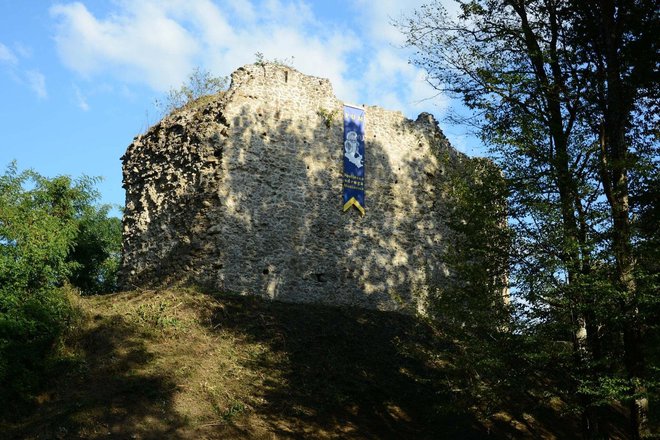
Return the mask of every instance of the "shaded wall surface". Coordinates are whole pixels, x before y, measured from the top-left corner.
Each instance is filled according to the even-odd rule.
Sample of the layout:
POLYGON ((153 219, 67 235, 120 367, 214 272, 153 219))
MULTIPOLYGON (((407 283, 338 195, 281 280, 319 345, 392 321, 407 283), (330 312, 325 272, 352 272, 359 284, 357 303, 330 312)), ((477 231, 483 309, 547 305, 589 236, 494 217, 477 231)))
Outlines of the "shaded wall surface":
POLYGON ((459 159, 430 115, 422 113, 416 121, 406 119, 401 113, 366 106, 366 214, 363 218, 356 209, 342 212, 343 103, 334 96, 329 80, 304 75, 283 65, 248 65, 232 73, 230 90, 175 112, 135 139, 122 158, 126 201, 123 223, 123 256, 120 276, 124 287, 149 286, 178 281, 188 282, 235 293, 260 295, 278 300, 349 305, 387 310, 422 309, 426 285, 450 279, 439 262, 448 231, 438 218, 443 204, 434 184, 446 166, 459 159))

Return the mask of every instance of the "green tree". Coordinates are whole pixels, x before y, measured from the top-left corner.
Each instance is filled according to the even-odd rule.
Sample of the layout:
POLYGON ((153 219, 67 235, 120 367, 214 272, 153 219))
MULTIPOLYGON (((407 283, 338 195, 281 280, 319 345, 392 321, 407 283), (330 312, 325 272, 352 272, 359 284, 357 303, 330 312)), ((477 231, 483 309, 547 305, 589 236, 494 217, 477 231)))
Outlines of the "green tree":
POLYGON ((565 74, 566 67, 573 64, 572 53, 560 37, 563 26, 558 17, 541 8, 541 2, 534 2, 535 9, 529 13, 523 2, 474 1, 461 3, 463 14, 455 23, 439 4, 426 5, 407 21, 400 24, 410 44, 419 50, 414 62, 428 71, 430 81, 440 89, 458 98, 475 113, 471 120, 460 120, 475 125, 482 140, 491 147, 493 155, 504 172, 511 190, 508 204, 511 227, 515 234, 512 280, 518 291, 531 306, 529 318, 537 322, 560 320, 572 330, 570 334, 555 335, 573 341, 577 368, 583 368, 587 362, 587 339, 592 320, 583 306, 587 302, 578 286, 591 269, 589 233, 597 219, 588 217, 586 207, 593 199, 595 184, 591 170, 592 155, 579 153, 575 132, 580 132, 577 99, 573 82, 580 80, 565 74))
POLYGON ((190 74, 186 82, 179 87, 170 89, 165 97, 161 100, 156 100, 155 106, 164 116, 172 112, 196 101, 208 95, 214 95, 226 89, 228 82, 227 77, 218 77, 214 76, 208 71, 196 67, 190 74))
MULTIPOLYGON (((619 341, 622 333, 630 386, 617 388, 628 391, 628 398, 637 406, 642 360, 640 347, 643 316, 636 314, 635 281, 626 177, 632 169, 626 133, 632 134, 638 124, 631 116, 643 109, 640 91, 648 89, 648 75, 627 74, 654 63, 648 61, 656 52, 645 32, 632 28, 645 2, 621 1, 611 9, 605 1, 602 9, 610 19, 595 22, 585 14, 588 6, 553 0, 459 0, 462 14, 453 21, 437 2, 427 5, 399 25, 408 38, 408 44, 418 50, 413 62, 427 70, 431 83, 461 100, 474 114, 459 121, 473 125, 505 173, 511 192, 509 203, 510 222, 516 234, 512 278, 518 292, 530 307, 528 317, 549 338, 571 338, 574 344, 573 387, 582 398, 585 437, 598 435, 598 421, 593 408, 612 394, 614 380, 602 380, 607 373, 619 377, 619 341), (637 57, 625 57, 628 64, 618 65, 618 77, 636 85, 617 92, 603 78, 615 85, 617 76, 597 76, 599 69, 612 73, 612 63, 594 52, 592 34, 615 31, 609 50, 613 53, 637 52, 637 57), (620 109, 611 95, 621 93, 632 102, 620 109), (610 133, 610 140, 594 134, 594 125, 603 133, 610 133), (568 322, 572 335, 564 331, 568 322)), ((633 410, 634 435, 639 435, 640 421, 633 410)), ((657 8, 646 16, 657 17, 657 8)), ((598 7, 592 12, 602 15, 598 7)))
POLYGON ((5 401, 19 402, 28 398, 43 376, 47 363, 59 338, 66 329, 71 319, 72 311, 63 285, 79 270, 89 270, 91 275, 98 262, 86 260, 87 254, 74 254, 73 249, 87 249, 94 254, 93 248, 115 249, 119 228, 108 226, 117 223, 106 217, 107 209, 98 209, 91 205, 98 195, 94 188, 97 179, 84 177, 74 181, 65 175, 48 179, 31 170, 19 172, 13 163, 0 178, 0 397, 5 401), (98 240, 85 244, 86 237, 104 237, 106 241, 98 240))
POLYGON ((1 262, 0 281, 3 286, 29 291, 61 285, 70 271, 67 256, 77 232, 76 210, 93 200, 92 190, 93 180, 83 179, 72 186, 69 177, 59 177, 49 180, 30 170, 18 173, 15 165, 10 165, 5 175, 0 178, 0 254, 1 262))
MULTIPOLYGON (((624 340, 625 362, 634 395, 630 407, 635 438, 647 433, 646 416, 648 405, 643 379, 646 370, 643 350, 644 306, 637 262, 644 255, 635 255, 631 195, 631 180, 643 180, 648 173, 645 162, 657 138, 657 131, 649 135, 650 131, 657 129, 658 119, 658 95, 657 68, 659 60, 657 30, 660 26, 657 0, 607 0, 588 5, 577 1, 570 2, 570 7, 575 16, 573 37, 582 68, 578 71, 589 82, 584 102, 591 114, 587 121, 599 143, 599 174, 612 219, 611 248, 615 261, 615 286, 621 297, 622 331, 624 340)), ((654 160, 657 171, 657 143, 654 160)))
POLYGON ((116 291, 118 287, 117 276, 119 266, 121 247, 121 221, 117 217, 108 217, 109 207, 103 206, 99 208, 92 206, 87 206, 83 211, 78 219, 78 228, 73 245, 68 255, 68 260, 71 265, 71 273, 68 278, 70 282, 86 294, 106 293, 116 291))
POLYGON ((441 311, 436 314, 440 320, 451 321, 463 328, 473 326, 489 333, 507 328, 510 324, 510 314, 506 307, 509 301, 507 279, 510 250, 510 234, 506 220, 507 207, 506 203, 507 193, 506 182, 497 166, 488 159, 460 157, 451 168, 444 171, 438 180, 438 187, 445 206, 438 214, 453 232, 442 261, 449 269, 453 281, 436 287, 439 297, 430 304, 434 313, 434 307, 450 307, 454 310, 451 314, 441 311))
MULTIPOLYGON (((467 407, 491 408, 516 385, 517 376, 511 373, 511 346, 517 343, 511 332, 512 321, 509 304, 507 278, 510 250, 510 233, 506 223, 506 182, 497 166, 488 159, 470 158, 461 155, 437 178, 437 188, 444 205, 438 213, 443 222, 451 229, 442 262, 450 274, 452 281, 433 286, 429 294, 427 312, 441 332, 455 343, 453 387, 464 391, 460 395, 467 407)), ((488 418, 487 408, 481 417, 488 418)), ((446 157, 439 157, 445 163, 446 157)))

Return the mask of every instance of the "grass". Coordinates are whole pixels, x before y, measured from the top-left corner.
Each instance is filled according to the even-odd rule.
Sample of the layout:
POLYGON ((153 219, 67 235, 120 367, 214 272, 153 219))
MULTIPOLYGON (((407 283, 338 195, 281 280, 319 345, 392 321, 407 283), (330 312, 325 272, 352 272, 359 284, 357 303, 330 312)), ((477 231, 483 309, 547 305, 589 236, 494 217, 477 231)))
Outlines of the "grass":
POLYGON ((0 424, 0 438, 33 439, 55 438, 180 439, 289 439, 306 438, 385 439, 576 438, 579 432, 575 418, 562 412, 561 401, 546 405, 521 401, 505 404, 486 415, 468 404, 451 383, 452 344, 425 324, 408 316, 383 312, 262 301, 258 298, 211 295, 188 289, 130 292, 76 299, 81 316, 63 345, 61 366, 49 387, 36 397, 33 411, 0 424))

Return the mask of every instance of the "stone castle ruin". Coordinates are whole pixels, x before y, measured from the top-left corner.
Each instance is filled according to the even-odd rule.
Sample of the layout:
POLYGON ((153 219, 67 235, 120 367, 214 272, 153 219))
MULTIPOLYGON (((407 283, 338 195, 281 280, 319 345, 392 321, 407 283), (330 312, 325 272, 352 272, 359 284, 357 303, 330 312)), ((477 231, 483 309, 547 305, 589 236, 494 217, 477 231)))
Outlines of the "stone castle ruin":
POLYGON ((135 139, 122 158, 126 203, 123 221, 123 255, 120 275, 124 288, 176 282, 190 283, 233 293, 259 295, 277 300, 359 306, 387 310, 421 310, 428 285, 449 281, 449 274, 440 262, 449 231, 437 214, 443 207, 434 183, 448 166, 461 157, 448 143, 432 116, 423 113, 414 121, 406 119, 401 113, 365 106, 366 122, 366 216, 354 209, 342 211, 343 103, 334 96, 330 82, 281 65, 263 64, 244 66, 231 74, 231 86, 226 92, 192 103, 168 116, 135 139))

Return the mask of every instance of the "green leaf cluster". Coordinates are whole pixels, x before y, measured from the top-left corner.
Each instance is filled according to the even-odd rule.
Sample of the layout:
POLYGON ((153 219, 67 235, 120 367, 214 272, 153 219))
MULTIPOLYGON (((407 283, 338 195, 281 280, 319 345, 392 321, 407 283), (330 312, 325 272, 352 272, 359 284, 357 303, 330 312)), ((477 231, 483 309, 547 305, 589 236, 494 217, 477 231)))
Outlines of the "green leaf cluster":
POLYGON ((97 179, 86 177, 74 180, 67 176, 47 178, 31 170, 19 172, 15 164, 11 164, 0 178, 0 397, 5 401, 25 401, 41 382, 49 359, 59 339, 68 327, 73 315, 65 286, 70 282, 84 293, 94 293, 115 288, 120 246, 120 227, 118 219, 108 218, 109 207, 98 208, 93 205, 98 196, 95 186, 97 179))
POLYGON ((449 274, 451 281, 433 285, 428 298, 428 312, 436 327, 455 344, 453 384, 468 406, 491 406, 500 399, 504 389, 510 390, 512 384, 521 384, 518 375, 524 369, 511 367, 516 363, 520 366, 520 359, 513 357, 522 341, 512 333, 512 320, 507 287, 507 277, 511 239, 511 232, 506 226, 506 209, 507 185, 498 167, 487 159, 473 159, 463 156, 451 161, 446 153, 437 155, 440 163, 451 163, 437 179, 436 185, 443 205, 436 211, 441 220, 453 232, 448 235, 446 250, 440 262, 449 274))
POLYGON ((196 67, 189 75, 187 81, 178 88, 171 88, 163 99, 156 99, 155 105, 162 115, 166 115, 183 108, 190 106, 208 96, 216 94, 226 89, 228 82, 228 77, 223 77, 213 76, 210 72, 196 67))
MULTIPOLYGON (((439 1, 432 1, 397 23, 415 52, 411 62, 426 71, 428 81, 438 90, 462 101, 471 112, 452 116, 451 120, 474 128, 504 174, 509 192, 507 207, 512 240, 510 274, 520 320, 516 322, 520 335, 538 341, 548 364, 567 361, 563 382, 567 393, 583 411, 583 433, 586 439, 602 435, 595 410, 618 399, 630 403, 630 438, 638 438, 650 432, 646 417, 654 381, 652 363, 657 357, 658 277, 658 140, 657 33, 658 23, 657 2, 642 0, 596 2, 528 0, 456 0, 461 12, 457 19, 450 16, 439 1), (572 347, 572 357, 552 349, 553 344, 572 347)), ((453 263, 455 271, 470 280, 475 278, 468 265, 453 263)), ((466 217, 465 223, 452 226, 457 232, 475 217, 466 217)), ((461 244, 471 253, 469 240, 461 244)))

